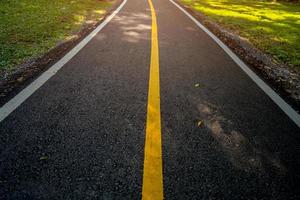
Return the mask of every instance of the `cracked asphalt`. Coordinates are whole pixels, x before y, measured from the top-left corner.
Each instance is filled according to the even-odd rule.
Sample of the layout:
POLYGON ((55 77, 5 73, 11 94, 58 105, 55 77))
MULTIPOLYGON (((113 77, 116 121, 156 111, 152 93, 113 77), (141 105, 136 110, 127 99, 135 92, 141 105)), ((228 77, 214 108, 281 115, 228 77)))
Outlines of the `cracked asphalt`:
MULTIPOLYGON (((148 0, 129 0, 120 12, 74 57, 54 76, 3 121, 0 124, 0 199, 141 199, 142 195, 143 169, 151 43, 151 15, 148 0)), ((168 0, 153 0, 157 21, 160 67, 160 87, 164 199, 300 199, 300 129, 284 113, 231 59, 216 43, 168 0)))

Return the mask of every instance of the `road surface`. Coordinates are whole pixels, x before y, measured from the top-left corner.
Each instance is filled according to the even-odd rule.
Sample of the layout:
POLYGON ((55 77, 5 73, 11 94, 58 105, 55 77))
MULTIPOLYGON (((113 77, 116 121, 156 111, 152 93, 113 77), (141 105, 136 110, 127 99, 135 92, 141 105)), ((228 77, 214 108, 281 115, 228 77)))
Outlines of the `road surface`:
POLYGON ((0 123, 0 199, 142 199, 257 199, 300 199, 300 192, 298 186, 300 179, 300 132, 298 127, 238 66, 216 43, 189 18, 168 0, 128 0, 124 6, 102 30, 49 80, 0 123), (152 134, 151 123, 154 123, 155 138, 152 134), (148 6, 153 3, 153 9, 148 6))

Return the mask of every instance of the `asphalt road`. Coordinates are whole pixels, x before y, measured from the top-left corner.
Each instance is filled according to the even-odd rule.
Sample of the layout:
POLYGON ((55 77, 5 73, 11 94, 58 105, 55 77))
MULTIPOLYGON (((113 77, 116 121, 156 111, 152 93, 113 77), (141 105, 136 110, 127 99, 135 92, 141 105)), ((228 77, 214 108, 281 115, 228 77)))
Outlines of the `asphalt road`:
MULTIPOLYGON (((3 121, 0 126, 0 199, 142 199, 143 170, 150 58, 151 52, 151 15, 148 0, 129 0, 121 11, 73 58, 54 76, 3 121)), ((159 53, 162 153, 164 199, 300 199, 300 130, 284 113, 231 59, 213 40, 172 4, 167 0, 153 0, 157 21, 159 53)))

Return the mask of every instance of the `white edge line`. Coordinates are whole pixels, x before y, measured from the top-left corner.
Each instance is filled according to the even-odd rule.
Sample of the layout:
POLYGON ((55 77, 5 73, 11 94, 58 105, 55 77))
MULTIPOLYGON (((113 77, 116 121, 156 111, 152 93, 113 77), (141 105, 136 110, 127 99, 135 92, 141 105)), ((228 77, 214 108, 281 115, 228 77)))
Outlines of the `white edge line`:
POLYGON ((69 61, 92 39, 97 33, 105 27, 105 25, 109 23, 116 14, 120 11, 127 1, 128 0, 123 0, 123 1, 120 6, 109 15, 102 23, 98 25, 96 29, 94 30, 79 43, 62 58, 52 66, 35 80, 29 85, 4 105, 0 108, 0 122, 2 121, 19 106, 29 97, 37 90, 48 80, 53 76, 69 61))
POLYGON ((225 51, 242 70, 260 87, 277 105, 281 108, 292 121, 296 123, 299 128, 300 126, 300 115, 288 104, 273 90, 261 79, 233 52, 218 38, 204 26, 190 14, 184 9, 172 0, 168 0, 172 3, 185 14, 201 29, 207 34, 225 51))

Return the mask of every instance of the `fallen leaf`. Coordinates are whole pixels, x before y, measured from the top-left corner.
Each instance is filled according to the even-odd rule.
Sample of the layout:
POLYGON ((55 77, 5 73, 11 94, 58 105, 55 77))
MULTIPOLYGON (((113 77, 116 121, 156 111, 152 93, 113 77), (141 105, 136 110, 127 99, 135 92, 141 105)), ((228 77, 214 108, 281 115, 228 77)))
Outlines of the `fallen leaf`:
POLYGON ((24 78, 22 77, 21 77, 16 80, 19 82, 23 82, 24 78))
POLYGON ((204 84, 198 83, 197 83, 193 86, 198 87, 204 87, 204 84))
POLYGON ((41 155, 40 160, 46 160, 50 157, 46 156, 42 156, 41 155))
POLYGON ((197 124, 197 125, 199 128, 203 127, 204 123, 203 120, 199 120, 197 124))

